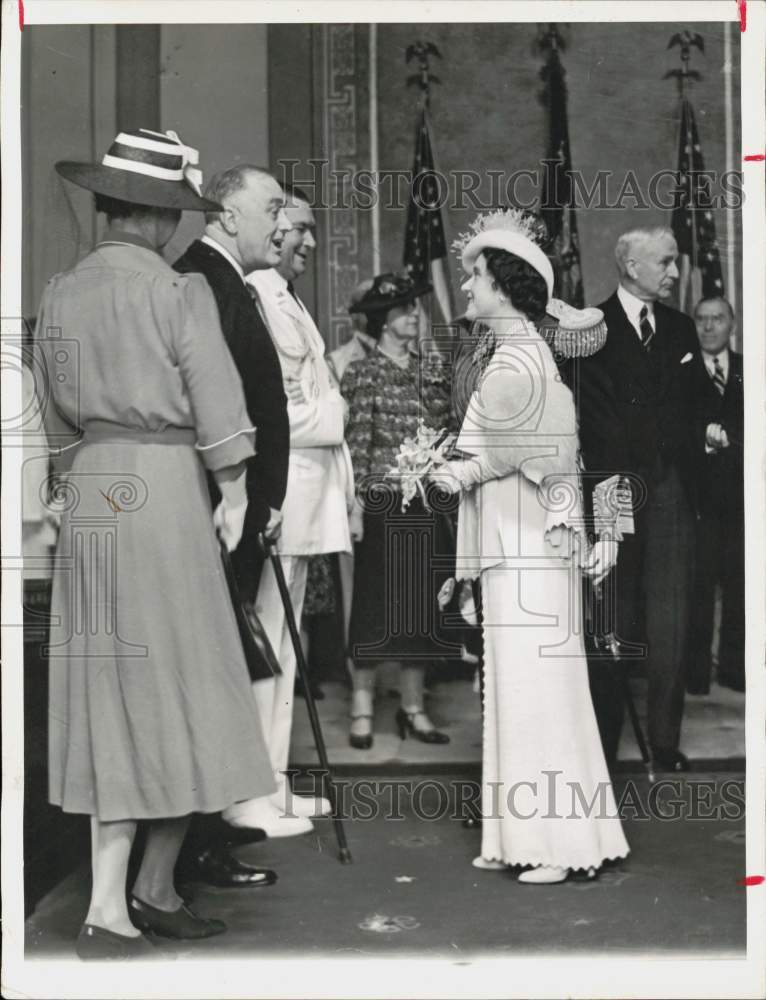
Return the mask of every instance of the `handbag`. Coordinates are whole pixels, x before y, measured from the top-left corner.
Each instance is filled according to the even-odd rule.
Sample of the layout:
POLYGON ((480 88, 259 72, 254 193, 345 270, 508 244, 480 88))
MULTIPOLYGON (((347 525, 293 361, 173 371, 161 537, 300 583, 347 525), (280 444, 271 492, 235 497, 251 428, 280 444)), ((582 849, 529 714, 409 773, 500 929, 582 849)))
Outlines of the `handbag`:
POLYGON ((240 594, 230 555, 223 541, 219 539, 222 562, 248 670, 250 681, 269 679, 282 674, 282 670, 266 633, 256 613, 252 602, 242 600, 240 594))

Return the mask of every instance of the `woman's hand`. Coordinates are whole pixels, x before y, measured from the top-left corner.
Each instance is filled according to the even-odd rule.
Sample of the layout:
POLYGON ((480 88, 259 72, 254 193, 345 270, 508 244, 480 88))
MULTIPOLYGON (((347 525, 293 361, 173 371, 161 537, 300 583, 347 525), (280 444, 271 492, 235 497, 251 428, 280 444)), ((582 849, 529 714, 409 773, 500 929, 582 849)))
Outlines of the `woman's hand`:
POLYGON ((436 486, 443 493, 450 495, 457 494, 464 488, 461 476, 460 474, 465 463, 460 461, 444 461, 433 469, 428 475, 428 480, 436 486))
POLYGON ((284 380, 284 389, 289 402, 298 405, 307 403, 307 400, 300 379, 288 376, 284 380))
POLYGON ((349 526, 351 538, 353 542, 358 543, 362 541, 364 536, 363 509, 359 502, 355 500, 349 518, 349 526))
POLYGON ((232 504, 224 497, 216 508, 213 517, 213 522, 228 551, 232 552, 236 549, 241 539, 247 510, 247 499, 244 503, 232 504))

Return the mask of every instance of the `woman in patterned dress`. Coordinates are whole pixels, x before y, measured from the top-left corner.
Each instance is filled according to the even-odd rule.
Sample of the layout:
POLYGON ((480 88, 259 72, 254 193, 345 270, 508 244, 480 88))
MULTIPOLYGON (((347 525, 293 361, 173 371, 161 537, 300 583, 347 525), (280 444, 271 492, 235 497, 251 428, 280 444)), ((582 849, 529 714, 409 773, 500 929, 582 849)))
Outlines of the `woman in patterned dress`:
POLYGON ((424 708, 424 676, 427 663, 449 651, 449 645, 440 641, 434 627, 437 585, 432 566, 433 556, 448 551, 452 541, 444 535, 444 517, 426 509, 419 499, 414 500, 403 515, 397 484, 387 475, 405 438, 416 434, 420 417, 433 429, 441 429, 449 420, 450 392, 439 368, 420 363, 412 348, 419 334, 419 297, 431 289, 427 286, 417 288, 409 277, 388 273, 377 276, 366 294, 352 308, 367 314, 366 332, 378 342, 367 358, 350 364, 344 375, 341 389, 350 407, 346 436, 354 468, 357 499, 351 518, 355 569, 349 647, 355 666, 351 710, 350 745, 362 750, 372 746, 375 666, 384 660, 401 664, 401 704, 396 717, 401 738, 408 734, 426 743, 448 743, 449 737, 435 729, 424 708))

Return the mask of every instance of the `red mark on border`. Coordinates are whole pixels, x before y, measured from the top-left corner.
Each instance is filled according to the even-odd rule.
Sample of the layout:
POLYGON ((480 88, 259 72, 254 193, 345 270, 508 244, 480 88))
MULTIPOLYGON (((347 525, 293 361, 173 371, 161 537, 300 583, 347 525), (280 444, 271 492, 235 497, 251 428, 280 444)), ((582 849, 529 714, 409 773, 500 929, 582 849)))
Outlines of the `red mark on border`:
POLYGON ((766 154, 753 154, 751 155, 747 155, 743 158, 745 162, 761 162, 766 160, 766 154))
POLYGON ((737 885, 745 887, 760 885, 766 881, 766 877, 759 875, 751 876, 745 877, 737 881, 737 885))
POLYGON ((18 0, 18 7, 19 27, 20 31, 23 31, 24 25, 24 5, 23 0, 18 0))
POLYGON ((746 31, 747 25, 747 0, 737 0, 740 22, 740 29, 743 34, 746 31))

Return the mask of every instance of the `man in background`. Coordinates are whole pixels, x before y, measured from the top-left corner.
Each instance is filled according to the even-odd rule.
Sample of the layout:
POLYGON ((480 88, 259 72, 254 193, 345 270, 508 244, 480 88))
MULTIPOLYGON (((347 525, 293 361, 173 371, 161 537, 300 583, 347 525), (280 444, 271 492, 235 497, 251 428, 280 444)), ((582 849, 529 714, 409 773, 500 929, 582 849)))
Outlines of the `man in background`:
MULTIPOLYGON (((692 319, 665 304, 679 275, 676 265, 678 249, 671 230, 661 227, 634 229, 619 236, 615 251, 620 287, 601 306, 609 335, 597 357, 613 389, 616 432, 625 445, 625 469, 632 481, 635 534, 626 536, 620 545, 616 584, 618 638, 623 644, 623 655, 645 656, 648 685, 648 734, 655 768, 677 772, 689 770, 689 762, 679 748, 685 684, 685 653, 693 578, 694 508, 693 414, 688 369, 699 349, 692 319)), ((616 746, 622 719, 621 706, 613 721, 616 746)))
MULTIPOLYGON (((310 254, 315 250, 315 220, 307 196, 297 188, 286 189, 285 213, 291 225, 283 238, 280 260, 273 269, 254 271, 246 276, 255 292, 276 351, 287 391, 290 432, 289 468, 281 535, 277 543, 296 621, 300 623, 306 588, 308 563, 310 556, 351 550, 347 511, 353 498, 353 474, 344 436, 346 406, 324 360, 324 341, 293 283, 305 272, 310 254)), ((271 562, 265 564, 259 584, 255 608, 282 668, 282 676, 255 682, 253 686, 278 789, 276 795, 235 804, 224 812, 224 818, 235 825, 261 828, 270 836, 289 836, 312 830, 311 816, 331 811, 328 800, 290 796, 286 781, 292 717, 296 658, 271 562)))
POLYGON ((721 586, 721 619, 719 635, 717 677, 719 683, 740 692, 745 690, 744 642, 745 634, 744 486, 743 436, 744 422, 743 357, 729 347, 736 320, 730 303, 723 297, 703 298, 697 305, 694 316, 701 352, 692 369, 699 482, 699 518, 697 526, 697 565, 689 645, 687 691, 693 694, 708 694, 711 680, 715 588, 721 586))

